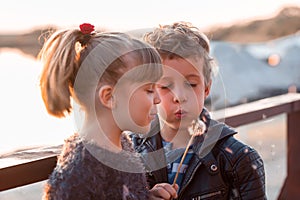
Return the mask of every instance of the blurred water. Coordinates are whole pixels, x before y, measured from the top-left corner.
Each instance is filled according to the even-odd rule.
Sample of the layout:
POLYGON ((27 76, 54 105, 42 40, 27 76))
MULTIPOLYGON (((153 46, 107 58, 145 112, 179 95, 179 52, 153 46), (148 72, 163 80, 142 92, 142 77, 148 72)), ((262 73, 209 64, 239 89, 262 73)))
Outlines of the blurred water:
POLYGON ((0 103, 0 123, 1 125, 0 154, 9 151, 20 148, 25 148, 31 146, 49 145, 56 144, 61 144, 65 138, 75 130, 72 116, 65 119, 59 119, 48 115, 41 98, 39 88, 39 74, 41 70, 41 65, 32 57, 27 56, 16 50, 12 49, 0 49, 0 90, 1 94, 0 103))

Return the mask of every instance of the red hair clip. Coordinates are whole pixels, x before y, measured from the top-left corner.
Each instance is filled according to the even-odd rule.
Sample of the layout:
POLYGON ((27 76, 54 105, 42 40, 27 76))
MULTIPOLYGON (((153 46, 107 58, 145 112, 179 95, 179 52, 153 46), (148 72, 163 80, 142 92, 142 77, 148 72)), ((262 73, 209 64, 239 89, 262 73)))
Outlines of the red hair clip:
POLYGON ((95 30, 94 27, 94 25, 88 23, 84 23, 79 26, 80 27, 80 31, 84 34, 89 34, 95 30))

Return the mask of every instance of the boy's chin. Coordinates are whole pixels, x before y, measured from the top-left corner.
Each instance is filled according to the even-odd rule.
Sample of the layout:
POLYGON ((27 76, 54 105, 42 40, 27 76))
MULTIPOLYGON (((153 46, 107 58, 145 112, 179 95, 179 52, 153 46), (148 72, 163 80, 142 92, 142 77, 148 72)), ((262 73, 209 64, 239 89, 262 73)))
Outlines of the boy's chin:
POLYGON ((181 120, 179 124, 178 125, 178 130, 187 130, 191 125, 193 121, 192 119, 188 120, 181 120))
POLYGON ((147 134, 150 130, 150 124, 146 126, 133 127, 132 129, 133 131, 131 132, 134 132, 138 134, 147 134))
POLYGON ((178 120, 181 127, 185 127, 190 126, 195 118, 185 118, 178 120))

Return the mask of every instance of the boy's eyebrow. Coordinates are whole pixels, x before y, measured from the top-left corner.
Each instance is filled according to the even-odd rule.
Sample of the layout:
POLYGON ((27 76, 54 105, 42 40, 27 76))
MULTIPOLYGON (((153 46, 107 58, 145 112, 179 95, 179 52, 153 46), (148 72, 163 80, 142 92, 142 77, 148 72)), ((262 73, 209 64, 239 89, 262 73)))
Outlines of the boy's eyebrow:
POLYGON ((173 78, 168 76, 163 76, 163 78, 162 76, 160 80, 171 80, 173 78))
MULTIPOLYGON (((196 74, 189 74, 182 77, 188 78, 192 78, 195 77, 196 78, 200 78, 200 75, 196 74)), ((171 81, 172 80, 172 76, 164 76, 159 80, 164 80, 171 81)))
POLYGON ((197 74, 189 74, 184 77, 195 77, 197 78, 201 77, 197 74))

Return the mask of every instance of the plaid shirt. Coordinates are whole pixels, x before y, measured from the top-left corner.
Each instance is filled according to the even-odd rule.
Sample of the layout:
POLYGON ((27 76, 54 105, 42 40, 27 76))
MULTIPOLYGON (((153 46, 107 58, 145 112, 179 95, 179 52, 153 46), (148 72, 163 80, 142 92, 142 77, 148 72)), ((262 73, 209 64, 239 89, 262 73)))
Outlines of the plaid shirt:
MULTIPOLYGON (((184 148, 176 149, 173 150, 172 147, 172 143, 171 143, 164 141, 163 140, 163 144, 167 161, 168 165, 167 164, 168 178, 168 182, 172 185, 176 174, 185 149, 184 148)), ((176 182, 180 188, 182 180, 183 180, 184 174, 188 165, 188 164, 194 153, 192 149, 192 145, 191 144, 188 151, 180 169, 176 182)))

